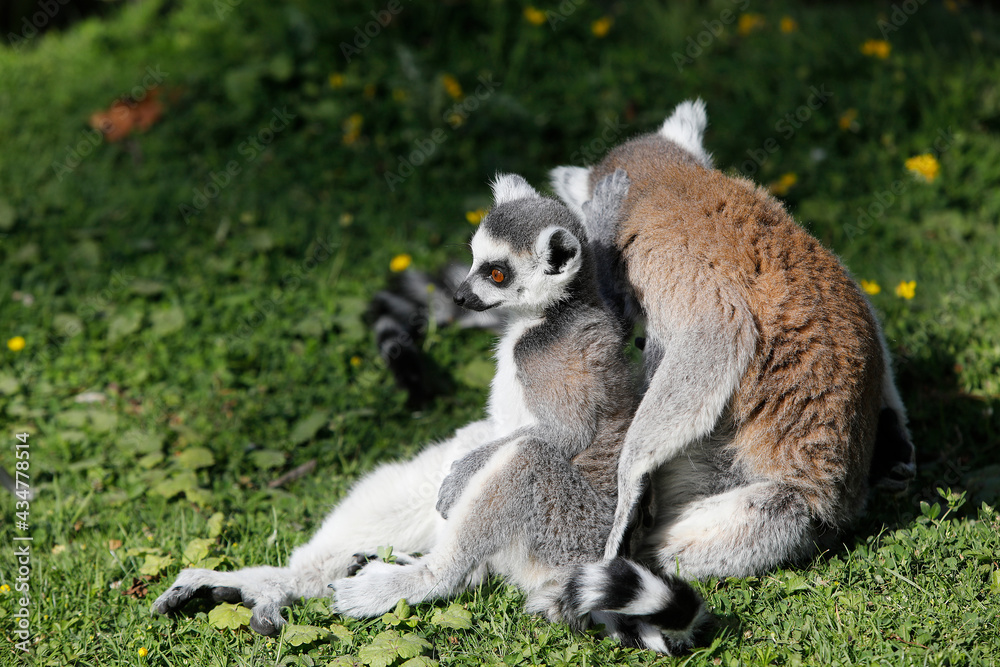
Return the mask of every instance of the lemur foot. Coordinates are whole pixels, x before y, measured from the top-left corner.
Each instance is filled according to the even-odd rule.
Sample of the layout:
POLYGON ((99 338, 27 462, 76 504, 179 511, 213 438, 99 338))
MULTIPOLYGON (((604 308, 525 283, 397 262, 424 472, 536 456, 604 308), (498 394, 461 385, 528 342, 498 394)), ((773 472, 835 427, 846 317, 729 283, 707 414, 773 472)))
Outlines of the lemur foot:
POLYGON ((196 598, 207 599, 216 602, 241 603, 253 611, 250 623, 251 629, 263 635, 275 635, 286 622, 280 612, 285 596, 284 590, 267 591, 265 586, 256 586, 259 590, 254 590, 250 587, 240 588, 224 585, 217 585, 219 576, 230 573, 219 573, 209 570, 192 568, 181 571, 173 586, 157 598, 153 604, 153 611, 162 614, 171 614, 179 610, 191 600, 196 598))
MULTIPOLYGON (((377 616, 392 610, 400 599, 408 599, 414 596, 414 580, 422 579, 424 567, 410 565, 402 568, 403 563, 389 563, 379 560, 371 560, 359 567, 355 575, 340 579, 328 585, 333 589, 335 599, 333 607, 336 612, 346 616, 361 618, 377 616)), ((410 601, 418 602, 422 600, 422 595, 418 598, 410 601)))

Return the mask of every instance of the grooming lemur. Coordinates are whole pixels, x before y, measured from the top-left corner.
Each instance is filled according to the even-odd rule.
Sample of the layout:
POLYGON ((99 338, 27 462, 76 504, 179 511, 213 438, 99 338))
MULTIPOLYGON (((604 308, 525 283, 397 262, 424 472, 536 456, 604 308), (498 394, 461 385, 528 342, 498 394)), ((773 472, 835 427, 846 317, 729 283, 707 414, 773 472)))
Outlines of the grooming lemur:
POLYGON ((751 575, 814 552, 820 539, 844 528, 862 512, 871 482, 896 489, 905 487, 916 471, 905 411, 894 383, 888 352, 872 306, 835 257, 798 226, 778 201, 750 181, 714 171, 701 142, 707 119, 702 101, 681 103, 658 132, 638 137, 614 149, 594 168, 564 167, 552 171, 552 185, 560 197, 579 214, 596 183, 619 168, 626 170, 632 184, 619 218, 585 220, 590 240, 607 260, 604 287, 628 327, 637 316, 645 320, 645 393, 625 439, 620 462, 616 519, 606 547, 606 558, 615 556, 647 474, 654 473, 655 523, 639 556, 686 577, 751 575))
MULTIPOLYGON (((834 258, 796 226, 778 203, 750 183, 715 172, 701 142, 707 120, 701 103, 682 103, 658 132, 626 143, 594 169, 562 168, 552 174, 556 191, 579 215, 597 177, 624 162, 633 182, 623 224, 592 226, 606 278, 601 285, 626 322, 645 314, 648 340, 645 361, 648 389, 628 434, 630 465, 622 467, 625 508, 636 494, 638 473, 664 462, 652 476, 656 512, 653 531, 646 531, 645 556, 670 571, 694 576, 759 574, 780 563, 813 552, 820 533, 840 528, 863 507, 870 485, 901 489, 914 474, 913 451, 885 346, 869 305, 834 258), (677 429, 663 429, 668 417, 677 429)), ((153 606, 160 612, 172 611, 197 593, 253 606, 252 628, 269 635, 284 623, 279 608, 303 597, 323 597, 328 582, 346 576, 355 552, 370 553, 387 543, 404 552, 431 552, 444 521, 435 509, 441 482, 455 461, 497 437, 496 414, 459 430, 450 440, 430 446, 410 461, 383 465, 361 480, 328 516, 314 537, 293 552, 286 567, 260 567, 231 572, 186 569, 153 606)))
MULTIPOLYGON (((637 563, 618 557, 601 562, 616 506, 618 454, 638 400, 623 350, 625 331, 601 299, 584 229, 564 205, 542 197, 518 176, 500 176, 494 184, 495 205, 472 238, 474 266, 456 292, 455 301, 476 312, 504 306, 510 318, 497 347, 497 372, 490 392, 488 423, 468 426, 453 441, 424 452, 432 466, 411 465, 410 473, 451 468, 436 494, 441 520, 419 515, 423 531, 357 533, 364 518, 402 525, 400 516, 373 516, 373 508, 365 508, 364 517, 343 516, 374 490, 391 493, 392 466, 363 480, 310 543, 294 551, 288 568, 254 568, 233 573, 186 569, 153 606, 159 612, 170 612, 198 592, 223 600, 240 600, 254 608, 252 627, 271 633, 283 622, 278 609, 298 597, 320 595, 322 583, 333 581, 336 611, 361 618, 386 613, 401 597, 413 602, 451 595, 492 571, 525 590, 528 609, 581 629, 597 622, 625 644, 673 654, 688 647, 705 617, 700 599, 688 583, 672 575, 658 576, 637 563), (334 546, 345 537, 354 551, 369 551, 390 541, 396 549, 430 552, 400 565, 369 560, 354 577, 345 576, 352 560, 334 546), (345 522, 353 523, 350 535, 337 534, 345 522)), ((629 185, 622 171, 597 188, 590 212, 594 226, 611 225, 629 185)), ((379 507, 388 514, 411 514, 415 496, 391 508, 379 507)), ((418 488, 420 479, 408 478, 405 485, 418 488)), ((426 497, 415 502, 426 512, 426 497)))

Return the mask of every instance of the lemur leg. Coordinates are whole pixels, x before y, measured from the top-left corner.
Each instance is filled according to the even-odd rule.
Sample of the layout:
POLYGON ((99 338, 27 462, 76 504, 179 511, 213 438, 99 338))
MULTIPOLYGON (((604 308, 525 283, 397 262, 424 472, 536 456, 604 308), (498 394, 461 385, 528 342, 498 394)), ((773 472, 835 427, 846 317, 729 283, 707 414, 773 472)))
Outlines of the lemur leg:
POLYGON ((509 493, 492 507, 486 507, 489 497, 504 478, 506 465, 518 454, 517 441, 495 449, 488 462, 470 478, 457 502, 450 508, 449 517, 433 552, 413 563, 403 566, 376 561, 369 563, 356 576, 334 580, 335 611, 352 617, 369 617, 388 612, 401 598, 415 604, 428 599, 450 596, 460 591, 480 564, 492 553, 501 548, 505 530, 509 539, 515 531, 508 518, 510 502, 531 502, 523 493, 509 493))
POLYGON ((402 598, 413 603, 454 595, 482 577, 486 563, 528 592, 551 584, 559 576, 558 567, 573 562, 599 559, 612 514, 612 506, 601 498, 573 465, 542 442, 529 438, 521 438, 497 448, 489 461, 470 477, 457 501, 450 508, 445 530, 434 550, 411 565, 400 566, 373 561, 354 577, 334 581, 336 611, 349 616, 368 617, 386 613, 402 598))
POLYGON ((774 482, 759 482, 714 495, 698 498, 681 507, 676 517, 660 525, 647 537, 645 551, 647 559, 656 562, 664 573, 676 574, 685 579, 713 577, 740 577, 756 575, 782 564, 793 562, 814 552, 819 537, 803 495, 792 486, 774 482))
POLYGON ((161 614, 177 610, 193 597, 210 597, 217 600, 240 601, 253 608, 252 628, 263 634, 274 634, 285 622, 279 610, 301 599, 329 595, 328 582, 346 575, 357 552, 374 552, 380 546, 393 546, 396 551, 430 552, 443 522, 435 509, 439 486, 454 461, 489 440, 493 430, 492 424, 485 420, 461 428, 452 439, 426 448, 412 460, 382 465, 360 480, 331 512, 310 540, 293 551, 286 567, 255 567, 229 572, 219 572, 195 568, 182 570, 173 585, 154 602, 153 609, 161 614))
POLYGON ((734 300, 718 317, 703 317, 686 326, 681 318, 675 316, 676 326, 669 327, 657 322, 648 322, 648 345, 652 355, 661 357, 625 438, 618 470, 618 502, 614 523, 606 545, 605 560, 618 555, 624 534, 643 489, 642 477, 681 453, 686 446, 711 432, 736 388, 755 350, 757 332, 748 311, 734 300))

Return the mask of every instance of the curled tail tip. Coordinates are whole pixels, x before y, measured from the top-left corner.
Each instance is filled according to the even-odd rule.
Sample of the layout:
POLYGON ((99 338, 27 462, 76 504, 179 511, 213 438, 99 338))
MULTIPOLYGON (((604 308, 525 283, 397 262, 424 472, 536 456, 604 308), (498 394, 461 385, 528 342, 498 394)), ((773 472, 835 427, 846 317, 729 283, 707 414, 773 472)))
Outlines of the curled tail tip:
POLYGON ((710 618, 699 594, 686 581, 671 575, 659 576, 641 565, 623 558, 615 558, 610 561, 585 565, 578 568, 567 584, 565 594, 569 615, 577 617, 589 614, 594 622, 604 624, 606 633, 628 646, 647 649, 671 655, 682 653, 693 647, 699 634, 710 618))

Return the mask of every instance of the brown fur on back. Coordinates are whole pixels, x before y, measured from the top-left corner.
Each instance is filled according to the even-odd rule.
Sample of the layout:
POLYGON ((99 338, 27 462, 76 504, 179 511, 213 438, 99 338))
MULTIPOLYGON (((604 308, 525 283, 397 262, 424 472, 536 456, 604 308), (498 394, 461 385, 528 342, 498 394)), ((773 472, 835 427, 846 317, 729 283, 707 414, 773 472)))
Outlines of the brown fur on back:
POLYGON ((755 351, 726 412, 734 423, 723 425, 735 435, 728 441, 735 469, 746 479, 781 480, 799 487, 818 519, 831 526, 841 526, 857 515, 863 502, 879 412, 883 362, 877 326, 864 297, 835 256, 799 227, 778 201, 748 181, 702 167, 684 151, 658 135, 646 135, 616 148, 591 172, 591 186, 618 168, 626 170, 632 184, 621 214, 617 242, 628 277, 652 326, 725 326, 742 307, 748 309, 757 333, 755 351))

